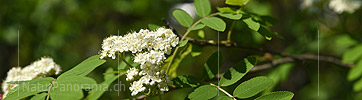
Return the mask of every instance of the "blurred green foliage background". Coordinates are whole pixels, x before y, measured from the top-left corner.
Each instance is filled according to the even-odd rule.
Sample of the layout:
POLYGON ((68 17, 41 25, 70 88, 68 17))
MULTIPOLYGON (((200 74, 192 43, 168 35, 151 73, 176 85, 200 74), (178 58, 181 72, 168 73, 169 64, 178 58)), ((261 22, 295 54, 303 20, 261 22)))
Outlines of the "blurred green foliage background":
MULTIPOLYGON (((97 54, 100 49, 102 40, 110 35, 123 34, 143 28, 147 28, 148 24, 164 25, 161 19, 164 18, 168 21, 181 33, 186 30, 180 26, 171 18, 170 13, 175 6, 181 4, 192 3, 192 0, 109 0, 105 1, 93 0, 0 0, 0 63, 1 67, 0 74, 0 79, 6 78, 6 73, 11 67, 18 66, 18 57, 20 61, 19 66, 25 66, 45 55, 54 58, 55 62, 62 66, 63 72, 68 70, 88 57, 97 54), (18 55, 18 50, 17 46, 19 46, 19 58, 18 55)), ((232 35, 232 40, 243 46, 258 48, 263 48, 268 50, 293 54, 311 53, 316 54, 318 50, 317 32, 320 32, 320 51, 321 55, 328 55, 340 58, 344 52, 354 45, 361 43, 362 37, 362 13, 361 8, 352 14, 347 13, 339 14, 334 13, 327 5, 328 0, 316 0, 312 6, 308 7, 302 7, 303 0, 251 0, 251 2, 245 7, 246 11, 262 15, 268 15, 276 18, 279 22, 272 30, 277 32, 285 38, 273 37, 272 41, 268 41, 255 32, 248 31, 244 23, 237 22, 232 35)), ((295 95, 294 99, 299 100, 338 100, 357 99, 362 98, 362 92, 353 92, 352 86, 352 82, 347 81, 346 76, 349 69, 328 63, 321 62, 320 71, 320 93, 318 97, 317 93, 317 61, 304 61, 286 65, 282 65, 274 69, 270 69, 258 72, 249 73, 242 81, 258 75, 264 75, 276 78, 280 84, 275 85, 274 91, 279 90, 285 90, 292 91, 295 95), (290 73, 288 74, 279 75, 278 73, 290 73)), ((216 47, 211 47, 207 46, 202 48, 202 55, 195 57, 189 55, 182 61, 178 70, 178 75, 191 74, 195 76, 200 76, 203 65, 207 59, 213 52, 217 50, 216 47)), ((264 55, 259 53, 235 48, 221 48, 223 59, 223 64, 222 69, 226 70, 244 57, 251 55, 264 55)), ((92 72, 89 76, 100 82, 102 81, 102 73, 109 67, 117 68, 117 61, 108 59, 106 63, 92 72)), ((178 100, 183 100, 193 89, 179 89, 165 94, 167 99, 178 100)), ((108 92, 103 95, 101 99, 113 99, 124 98, 129 95, 128 88, 129 84, 123 78, 122 83, 126 85, 126 92, 121 92, 118 97, 118 92, 108 92)), ((210 29, 205 29, 205 39, 217 40, 217 32, 210 29)), ((223 0, 210 0, 215 12, 217 7, 221 7, 225 5, 223 0)), ((226 32, 220 32, 220 40, 226 40, 226 32)), ((198 33, 194 32, 189 35, 195 38, 198 33)), ((228 22, 227 26, 230 26, 231 20, 223 19, 228 22)), ((229 87, 234 89, 237 85, 229 87)))

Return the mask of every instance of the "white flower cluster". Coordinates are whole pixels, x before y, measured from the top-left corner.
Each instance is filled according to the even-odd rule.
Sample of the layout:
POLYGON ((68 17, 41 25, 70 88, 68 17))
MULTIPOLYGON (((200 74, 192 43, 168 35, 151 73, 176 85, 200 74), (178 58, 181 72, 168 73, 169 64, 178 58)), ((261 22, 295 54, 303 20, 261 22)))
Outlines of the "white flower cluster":
POLYGON ((141 52, 144 50, 151 51, 149 50, 154 50, 162 52, 169 54, 171 51, 172 47, 174 47, 178 44, 179 38, 174 34, 173 34, 172 30, 163 28, 160 28, 156 30, 158 31, 150 31, 146 29, 142 29, 138 32, 139 33, 135 32, 122 36, 112 36, 107 38, 103 40, 101 55, 101 59, 108 56, 113 58, 111 59, 115 59, 115 53, 120 52, 126 52, 130 51, 133 53, 141 52))
POLYGON ((352 13, 360 7, 362 2, 359 0, 331 0, 330 4, 329 2, 329 7, 335 11, 336 12, 340 14, 344 12, 352 13))
POLYGON ((166 58, 164 54, 170 54, 173 47, 177 46, 179 39, 172 31, 171 29, 160 28, 155 31, 150 31, 146 29, 141 29, 138 33, 136 32, 131 33, 124 36, 112 36, 107 38, 103 41, 101 55, 101 60, 105 57, 110 57, 115 60, 116 53, 128 52, 129 51, 134 53, 134 62, 140 64, 140 68, 138 69, 134 67, 128 70, 126 76, 127 76, 126 81, 132 81, 131 86, 129 88, 132 93, 130 94, 133 96, 137 95, 140 92, 144 92, 147 87, 152 87, 157 86, 161 93, 169 90, 168 86, 173 84, 169 78, 167 74, 166 76, 165 70, 162 70, 161 66, 166 58))
POLYGON ((2 85, 2 89, 4 93, 3 96, 4 99, 5 97, 9 91, 17 86, 17 84, 9 84, 6 82, 21 81, 31 80, 33 79, 40 78, 52 75, 56 75, 60 74, 61 71, 60 66, 55 63, 52 58, 44 57, 41 58, 41 59, 37 61, 32 63, 32 64, 27 66, 23 68, 19 67, 14 67, 8 71, 6 79, 3 81, 2 85))

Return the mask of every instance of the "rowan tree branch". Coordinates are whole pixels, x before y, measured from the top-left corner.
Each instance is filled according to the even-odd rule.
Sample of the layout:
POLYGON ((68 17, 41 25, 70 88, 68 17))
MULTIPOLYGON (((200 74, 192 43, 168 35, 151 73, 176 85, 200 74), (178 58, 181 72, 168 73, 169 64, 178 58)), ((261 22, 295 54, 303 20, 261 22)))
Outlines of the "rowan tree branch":
POLYGON ((270 50, 266 50, 262 48, 256 49, 258 48, 254 48, 239 46, 235 43, 234 42, 226 44, 224 43, 217 43, 213 41, 200 40, 196 40, 191 38, 188 38, 190 43, 202 46, 216 46, 219 44, 220 47, 234 48, 238 48, 251 51, 255 51, 263 53, 268 53, 278 55, 285 57, 285 58, 274 60, 273 59, 272 63, 261 65, 254 67, 254 70, 265 69, 269 68, 273 66, 289 62, 299 61, 308 60, 317 60, 321 61, 335 64, 340 66, 349 68, 353 67, 353 64, 351 64, 343 63, 342 60, 334 57, 330 56, 319 55, 319 59, 318 60, 318 55, 310 54, 292 55, 284 53, 271 51, 270 50))

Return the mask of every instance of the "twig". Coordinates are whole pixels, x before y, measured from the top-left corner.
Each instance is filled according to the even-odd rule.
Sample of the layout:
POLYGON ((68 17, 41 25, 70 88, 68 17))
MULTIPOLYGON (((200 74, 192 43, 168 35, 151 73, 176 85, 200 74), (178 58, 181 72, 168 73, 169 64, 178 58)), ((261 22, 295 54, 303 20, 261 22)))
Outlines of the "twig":
MULTIPOLYGON (((268 50, 263 49, 261 48, 259 49, 247 47, 239 46, 235 43, 231 43, 227 44, 220 43, 219 45, 222 47, 233 48, 238 48, 246 50, 255 51, 265 53, 269 53, 279 55, 284 57, 288 57, 282 60, 278 60, 278 62, 273 62, 277 64, 266 65, 260 66, 268 68, 274 65, 282 64, 283 63, 295 61, 300 60, 318 60, 318 55, 309 54, 293 55, 288 54, 284 53, 276 52, 268 50)), ((330 56, 326 56, 320 55, 319 58, 320 62, 321 61, 332 63, 343 67, 347 67, 349 68, 353 67, 353 64, 349 64, 343 63, 340 59, 330 56)), ((216 46, 219 44, 212 41, 201 40, 197 40, 190 38, 188 38, 190 43, 191 43, 202 46, 216 46)))
POLYGON ((134 100, 139 100, 147 98, 147 96, 146 95, 142 95, 140 96, 139 96, 135 98, 132 99, 134 100))
POLYGON ((121 55, 121 59, 130 67, 134 67, 132 65, 128 63, 125 59, 125 54, 124 51, 121 55))
POLYGON ((46 100, 49 100, 50 98, 50 94, 52 86, 53 88, 53 83, 54 82, 50 83, 48 91, 46 100))
POLYGON ((234 100, 238 100, 236 98, 226 91, 219 86, 216 85, 212 83, 210 83, 210 85, 218 87, 216 88, 221 91, 230 97, 234 100))
POLYGON ((172 30, 174 34, 175 33, 179 38, 182 38, 182 36, 178 31, 177 32, 175 28, 171 26, 169 22, 167 22, 165 18, 162 18, 163 23, 167 26, 165 27, 168 28, 172 30))
MULTIPOLYGON (((168 74, 170 68, 174 58, 175 58, 177 52, 179 48, 180 47, 176 47, 176 48, 171 56, 171 58, 167 66, 166 74, 168 74)), ((218 13, 215 13, 211 14, 200 19, 190 26, 189 28, 192 28, 201 22, 202 19, 218 15, 218 13)), ((188 29, 182 37, 181 37, 180 41, 183 41, 191 31, 189 30, 188 29)))

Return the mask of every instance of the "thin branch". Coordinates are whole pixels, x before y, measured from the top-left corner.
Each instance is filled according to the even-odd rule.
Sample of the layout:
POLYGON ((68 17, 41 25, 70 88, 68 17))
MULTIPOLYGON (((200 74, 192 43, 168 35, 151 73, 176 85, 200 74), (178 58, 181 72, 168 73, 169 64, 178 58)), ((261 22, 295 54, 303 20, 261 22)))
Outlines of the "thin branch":
POLYGON ((125 60, 125 56, 126 57, 124 52, 119 55, 121 55, 121 59, 130 67, 134 67, 132 65, 125 60))
MULTIPOLYGON (((171 58, 167 66, 166 74, 168 74, 170 68, 174 58, 175 58, 177 52, 179 48, 180 47, 176 47, 172 55, 171 54, 171 58)), ((211 14, 200 19, 190 26, 189 28, 192 28, 201 22, 202 19, 218 15, 220 13, 215 13, 211 14)), ((188 29, 182 37, 181 37, 180 41, 183 41, 191 31, 189 30, 188 29)))
POLYGON ((215 86, 216 86, 218 90, 222 91, 224 93, 228 96, 232 98, 234 100, 238 100, 236 98, 226 91, 223 89, 219 87, 221 86, 218 86, 212 83, 210 83, 210 85, 215 86))
POLYGON ((162 19, 163 23, 167 26, 165 27, 168 28, 172 30, 174 34, 175 33, 179 38, 182 38, 182 36, 178 31, 177 32, 175 28, 171 26, 169 22, 165 20, 167 19, 163 18, 162 19))
MULTIPOLYGON (((281 60, 277 60, 273 62, 277 64, 273 64, 273 63, 261 66, 262 67, 268 68, 274 65, 282 64, 283 63, 295 61, 300 60, 318 60, 318 55, 309 54, 293 55, 288 54, 284 53, 276 52, 268 50, 266 50, 262 48, 259 49, 247 47, 239 46, 235 43, 223 44, 225 43, 219 43, 219 45, 222 47, 233 48, 238 48, 246 50, 255 51, 265 53, 269 53, 279 55, 284 57, 288 57, 281 60)), ((353 67, 353 64, 351 64, 343 63, 342 60, 339 59, 331 56, 327 56, 319 55, 319 60, 322 61, 332 63, 340 66, 349 68, 353 67)), ((196 40, 191 38, 188 38, 190 43, 191 43, 202 46, 217 46, 218 44, 218 43, 217 43, 213 41, 200 40, 196 40)))

